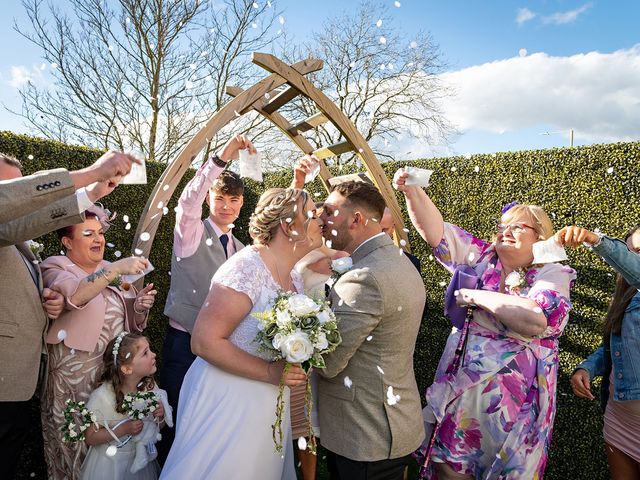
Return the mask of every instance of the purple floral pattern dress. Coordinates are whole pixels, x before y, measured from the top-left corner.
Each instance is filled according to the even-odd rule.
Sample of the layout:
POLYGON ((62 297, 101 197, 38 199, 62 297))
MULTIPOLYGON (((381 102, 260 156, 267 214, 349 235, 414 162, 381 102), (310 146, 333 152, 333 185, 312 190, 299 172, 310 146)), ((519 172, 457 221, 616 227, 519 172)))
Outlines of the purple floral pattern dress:
MULTIPOLYGON (((465 351, 460 367, 452 373, 452 365, 461 334, 456 328, 452 330, 439 363, 435 381, 426 392, 425 420, 433 427, 437 425, 427 465, 422 472, 423 478, 438 478, 434 463, 446 463, 458 473, 470 475, 477 479, 541 479, 546 465, 555 413, 558 360, 558 339, 567 323, 570 308, 569 291, 575 281, 576 273, 571 267, 554 263, 534 266, 522 273, 522 282, 516 287, 507 287, 504 293, 529 298, 535 302, 547 318, 547 329, 533 340, 511 331, 492 315, 480 309, 475 310, 469 324, 465 351)), ((495 250, 495 245, 476 238, 459 227, 445 223, 444 238, 433 251, 438 260, 450 271, 463 264, 472 267, 480 278, 479 289, 499 292, 502 267, 495 250)), ((430 446, 429 435, 418 454, 424 464, 430 446)))

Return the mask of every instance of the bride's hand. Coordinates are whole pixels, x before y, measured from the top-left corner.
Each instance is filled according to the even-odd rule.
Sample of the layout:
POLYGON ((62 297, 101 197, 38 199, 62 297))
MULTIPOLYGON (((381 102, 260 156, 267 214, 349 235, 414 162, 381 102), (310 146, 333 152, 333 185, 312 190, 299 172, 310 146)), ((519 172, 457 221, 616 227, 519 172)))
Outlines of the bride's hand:
POLYGON ((285 363, 282 359, 281 361, 275 362, 268 364, 268 369, 269 383, 276 385, 279 385, 282 378, 284 375, 284 384, 291 387, 302 384, 308 379, 306 374, 299 364, 291 364, 285 375, 284 370, 285 363))

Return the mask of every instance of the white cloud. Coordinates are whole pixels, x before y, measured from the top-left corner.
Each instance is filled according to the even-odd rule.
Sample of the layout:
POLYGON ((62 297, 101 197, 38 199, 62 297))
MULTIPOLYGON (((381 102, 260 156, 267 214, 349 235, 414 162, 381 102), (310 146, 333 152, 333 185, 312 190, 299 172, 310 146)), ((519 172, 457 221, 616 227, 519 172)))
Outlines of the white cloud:
POLYGON ((37 83, 41 83, 43 80, 42 72, 40 68, 35 66, 29 68, 23 65, 15 65, 10 67, 10 78, 5 82, 10 86, 14 88, 22 88, 27 82, 37 83))
POLYGON ((516 22, 519 26, 535 18, 536 14, 527 8, 525 7, 526 8, 521 8, 517 9, 516 22))
POLYGON ((640 43, 631 48, 608 53, 592 52, 565 57, 554 57, 541 53, 492 62, 444 74, 442 79, 456 90, 457 95, 446 100, 443 105, 444 115, 462 132, 472 130, 499 133, 551 124, 557 130, 574 129, 578 137, 595 142, 606 142, 638 139, 640 130, 640 43))
POLYGON ((561 25, 563 24, 572 23, 582 14, 588 10, 592 7, 592 3, 589 2, 576 9, 564 12, 557 12, 552 14, 548 16, 543 17, 543 22, 549 24, 561 25))

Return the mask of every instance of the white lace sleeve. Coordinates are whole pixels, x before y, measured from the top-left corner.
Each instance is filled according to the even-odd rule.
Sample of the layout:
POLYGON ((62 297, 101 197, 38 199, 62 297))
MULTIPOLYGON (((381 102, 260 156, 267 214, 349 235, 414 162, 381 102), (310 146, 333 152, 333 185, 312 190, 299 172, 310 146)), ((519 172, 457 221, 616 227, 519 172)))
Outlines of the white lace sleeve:
POLYGON ((249 246, 234 255, 220 267, 213 277, 211 282, 226 286, 246 295, 249 297, 253 305, 257 303, 262 289, 266 281, 266 272, 259 257, 259 253, 249 246))

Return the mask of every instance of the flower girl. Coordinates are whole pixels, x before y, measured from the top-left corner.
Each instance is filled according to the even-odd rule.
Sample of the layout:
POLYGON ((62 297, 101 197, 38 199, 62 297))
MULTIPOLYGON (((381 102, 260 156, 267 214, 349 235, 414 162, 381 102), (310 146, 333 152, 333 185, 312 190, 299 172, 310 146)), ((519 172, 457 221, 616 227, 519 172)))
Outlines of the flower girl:
POLYGON ((155 355, 150 349, 148 340, 140 334, 123 332, 109 343, 103 357, 103 371, 99 386, 92 392, 86 407, 93 415, 94 424, 85 430, 85 441, 91 447, 81 468, 81 479, 113 480, 120 479, 137 480, 158 479, 159 466, 155 459, 156 453, 154 444, 157 438, 149 439, 147 432, 152 431, 153 437, 158 437, 157 429, 164 425, 165 417, 170 422, 171 414, 165 391, 156 386, 153 375, 156 371, 155 355), (145 445, 138 444, 144 437, 145 445))

